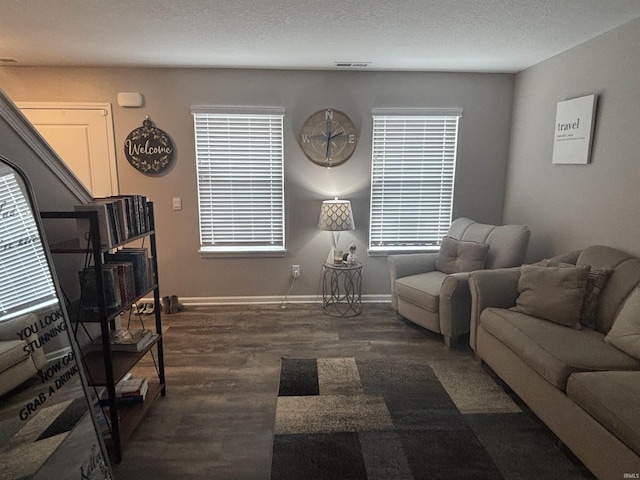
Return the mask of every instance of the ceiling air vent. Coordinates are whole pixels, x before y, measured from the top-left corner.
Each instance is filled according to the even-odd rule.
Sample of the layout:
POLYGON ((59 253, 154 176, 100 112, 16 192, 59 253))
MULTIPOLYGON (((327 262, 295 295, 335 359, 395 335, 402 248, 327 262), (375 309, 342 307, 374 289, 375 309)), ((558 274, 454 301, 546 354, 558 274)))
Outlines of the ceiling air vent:
POLYGON ((13 64, 18 62, 14 59, 9 57, 0 57, 0 64, 13 64))
POLYGON ((334 62, 334 66, 337 68, 366 68, 370 66, 372 62, 334 62))

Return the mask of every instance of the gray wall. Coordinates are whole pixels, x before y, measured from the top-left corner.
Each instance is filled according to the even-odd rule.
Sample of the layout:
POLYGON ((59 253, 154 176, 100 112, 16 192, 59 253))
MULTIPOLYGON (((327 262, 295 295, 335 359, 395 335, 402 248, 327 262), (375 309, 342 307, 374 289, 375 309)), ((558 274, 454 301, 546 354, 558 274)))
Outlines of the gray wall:
POLYGON ((316 229, 321 200, 337 196, 352 200, 357 230, 341 234, 341 246, 353 241, 359 246, 359 257, 364 265, 363 295, 386 295, 390 292, 386 257, 370 257, 366 254, 370 191, 371 107, 460 107, 464 109, 460 130, 454 209, 454 216, 467 216, 486 223, 500 223, 502 218, 513 92, 514 76, 507 74, 471 74, 183 69, 13 68, 0 68, 0 84, 14 102, 111 102, 114 107, 114 123, 120 187, 121 193, 142 193, 154 201, 156 206, 161 289, 163 295, 177 294, 182 297, 283 296, 290 286, 290 264, 301 264, 301 277, 290 294, 315 297, 320 291, 321 266, 330 246, 330 234, 316 229), (209 104, 285 106, 285 160, 288 255, 284 258, 201 259, 197 253, 198 241, 197 203, 192 120, 189 106, 209 104), (329 171, 306 160, 297 144, 296 136, 304 120, 315 111, 327 107, 343 110, 350 116, 361 132, 356 154, 345 164, 329 171), (171 136, 176 148, 176 163, 170 171, 159 177, 148 177, 138 172, 128 164, 123 152, 124 140, 130 131, 140 126, 146 115, 171 136), (117 92, 138 91, 146 97, 144 109, 128 109, 117 107, 117 92), (172 211, 172 197, 183 197, 183 211, 172 211))
POLYGON ((605 244, 640 256, 640 127, 640 20, 636 20, 517 74, 516 78, 512 133, 504 217, 505 222, 522 222, 531 226, 532 236, 529 251, 530 261, 594 244, 605 244), (551 164, 556 108, 556 102, 593 93, 599 95, 591 163, 587 165, 555 165, 551 164))
MULTIPOLYGON (((65 185, 48 165, 54 166, 59 162, 54 153, 41 139, 38 134, 0 89, 0 156, 12 163, 25 173, 33 190, 35 203, 34 207, 40 210, 66 210, 73 209, 73 205, 79 203, 83 197, 65 186, 65 185), (47 159, 47 163, 43 162, 43 157, 47 159)), ((61 284, 69 284, 75 287, 77 280, 77 271, 82 265, 82 259, 75 259, 67 257, 67 261, 56 266, 55 277, 59 279, 61 284)), ((45 344, 45 352, 49 354, 69 347, 69 339, 65 336, 57 336, 45 344)), ((36 312, 38 316, 43 317, 52 310, 36 312)), ((47 230, 49 238, 55 238, 55 231, 51 236, 47 230)))

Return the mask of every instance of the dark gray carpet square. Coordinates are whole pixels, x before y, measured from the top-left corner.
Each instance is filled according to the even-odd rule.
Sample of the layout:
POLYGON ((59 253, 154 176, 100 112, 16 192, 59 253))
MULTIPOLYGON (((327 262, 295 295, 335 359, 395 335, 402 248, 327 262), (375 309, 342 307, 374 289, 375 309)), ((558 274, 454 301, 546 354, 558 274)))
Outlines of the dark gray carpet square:
POLYGON ((359 372, 365 394, 383 396, 395 425, 399 429, 421 429, 444 430, 469 429, 463 417, 429 366, 400 361, 371 360, 357 362, 359 372))
POLYGON ((474 414, 465 416, 466 420, 505 476, 511 480, 565 480, 595 478, 567 449, 560 446, 556 437, 551 434, 547 427, 526 411, 521 413, 505 414, 474 414))
POLYGON ((362 455, 362 448, 356 432, 319 434, 275 435, 274 440, 273 458, 271 479, 287 480, 367 480, 367 475, 362 455))
POLYGON ((319 388, 317 362, 316 358, 310 359, 297 359, 283 358, 281 364, 281 372, 279 388, 279 396, 296 396, 319 395, 319 388))
POLYGON ((41 433, 37 439, 37 441, 70 431, 88 411, 88 407, 87 400, 84 398, 78 398, 68 405, 64 410, 49 426, 45 431, 41 433))
POLYGON ((461 480, 502 480, 503 476, 491 458, 471 431, 433 430, 424 431, 420 430, 411 430, 399 432, 403 447, 415 480, 448 480, 452 479, 461 480))

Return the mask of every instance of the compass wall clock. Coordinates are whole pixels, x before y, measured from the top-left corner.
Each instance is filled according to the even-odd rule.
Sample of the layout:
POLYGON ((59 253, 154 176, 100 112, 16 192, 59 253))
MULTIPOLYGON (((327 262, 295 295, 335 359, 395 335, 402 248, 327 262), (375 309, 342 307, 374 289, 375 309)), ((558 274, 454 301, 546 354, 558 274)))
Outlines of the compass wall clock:
POLYGON ((355 150, 358 138, 356 127, 347 115, 341 111, 328 108, 313 113, 305 122, 300 132, 299 143, 305 155, 315 164, 329 168, 343 164, 351 157, 355 150))

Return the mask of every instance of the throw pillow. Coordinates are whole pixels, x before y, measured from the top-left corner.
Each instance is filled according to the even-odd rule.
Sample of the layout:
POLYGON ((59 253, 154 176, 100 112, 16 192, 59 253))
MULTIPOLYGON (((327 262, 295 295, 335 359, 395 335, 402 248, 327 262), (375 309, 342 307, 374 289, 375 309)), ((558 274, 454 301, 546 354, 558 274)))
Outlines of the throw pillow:
POLYGON ((440 249, 436 262, 436 269, 447 274, 462 272, 468 272, 484 268, 486 258, 489 248, 489 244, 465 241, 460 241, 451 237, 444 237, 440 249))
MULTIPOLYGON (((592 329, 596 329, 596 319, 597 311, 601 294, 609 278, 613 272, 612 268, 604 268, 590 269, 587 281, 585 295, 580 316, 580 323, 584 326, 592 329)), ((569 263, 560 262, 552 259, 545 259, 532 265, 545 267, 574 268, 576 265, 569 263)))
POLYGON ((597 269, 591 269, 588 276, 585 295, 580 317, 580 321, 583 326, 593 329, 596 329, 596 317, 601 294, 609 278, 613 272, 613 269, 607 268, 599 268, 597 269))
POLYGON ((604 339, 617 348, 639 360, 640 360, 640 288, 636 288, 629 296, 625 302, 608 334, 604 339))
POLYGON ((587 279, 590 267, 547 267, 528 265, 523 265, 517 287, 519 295, 516 301, 516 306, 512 310, 548 320, 558 324, 579 329, 580 325, 580 315, 585 295, 587 279))

